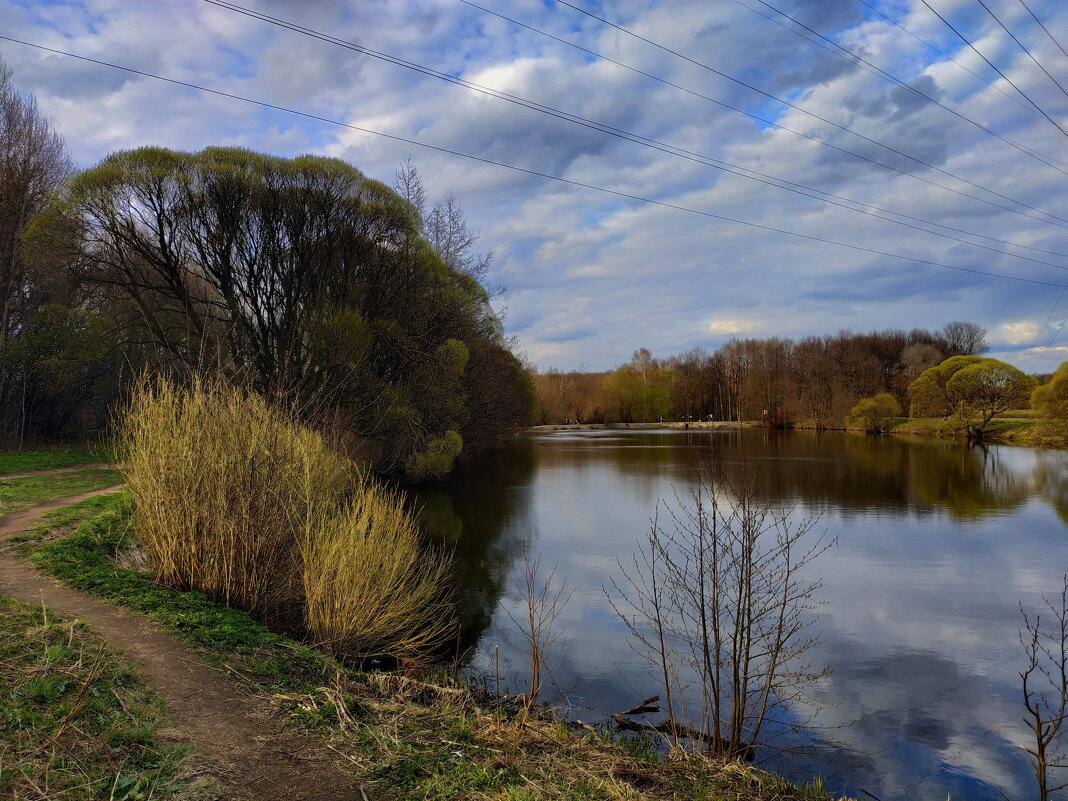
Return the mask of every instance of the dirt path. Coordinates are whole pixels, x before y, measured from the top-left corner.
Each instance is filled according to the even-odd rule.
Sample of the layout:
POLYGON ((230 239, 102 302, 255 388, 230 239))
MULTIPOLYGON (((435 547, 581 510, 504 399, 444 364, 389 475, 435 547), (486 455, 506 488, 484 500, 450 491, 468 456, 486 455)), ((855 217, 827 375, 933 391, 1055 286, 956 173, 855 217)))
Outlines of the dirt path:
MULTIPOLYGON (((230 797, 270 801, 365 801, 366 796, 339 755, 323 746, 316 735, 285 727, 269 701, 248 694, 162 630, 148 616, 105 603, 94 597, 71 589, 37 571, 11 553, 11 548, 0 548, 0 595, 31 603, 42 603, 68 619, 83 619, 112 646, 122 650, 144 679, 165 701, 175 723, 166 733, 171 739, 192 744, 196 750, 219 768, 218 779, 236 794, 230 797)), ((50 502, 0 520, 0 545, 13 535, 27 529, 45 512, 121 489, 114 487, 50 502)))
MULTIPOLYGON (((117 469, 115 465, 103 463, 94 463, 92 464, 47 469, 15 474, 0 475, 0 481, 16 479, 36 477, 37 476, 98 470, 112 470, 117 469)), ((62 503, 71 503, 69 499, 62 503)))

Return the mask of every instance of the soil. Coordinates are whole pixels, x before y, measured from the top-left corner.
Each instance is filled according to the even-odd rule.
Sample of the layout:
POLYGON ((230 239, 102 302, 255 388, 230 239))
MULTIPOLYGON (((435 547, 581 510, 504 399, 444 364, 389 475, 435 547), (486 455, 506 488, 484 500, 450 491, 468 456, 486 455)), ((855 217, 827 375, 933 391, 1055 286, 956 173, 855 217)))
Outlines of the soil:
MULTIPOLYGON (((72 473, 97 470, 112 470, 116 468, 112 465, 101 463, 62 467, 15 474, 0 475, 0 481, 63 473, 72 473)), ((72 502, 69 499, 62 502, 61 505, 65 505, 72 502)))
MULTIPOLYGON (((230 797, 276 801, 365 801, 369 797, 351 774, 351 766, 319 740, 316 735, 286 727, 268 699, 251 695, 216 668, 205 663, 194 652, 162 631, 151 619, 140 613, 114 606, 86 594, 77 592, 42 574, 14 556, 11 548, 0 547, 0 595, 28 603, 43 604, 66 619, 82 619, 135 666, 140 676, 165 701, 174 725, 159 733, 167 739, 189 744, 215 767, 216 779, 233 793, 230 797)), ((0 520, 0 546, 13 535, 30 528, 37 517, 49 511, 122 488, 118 486, 53 501, 0 520)))

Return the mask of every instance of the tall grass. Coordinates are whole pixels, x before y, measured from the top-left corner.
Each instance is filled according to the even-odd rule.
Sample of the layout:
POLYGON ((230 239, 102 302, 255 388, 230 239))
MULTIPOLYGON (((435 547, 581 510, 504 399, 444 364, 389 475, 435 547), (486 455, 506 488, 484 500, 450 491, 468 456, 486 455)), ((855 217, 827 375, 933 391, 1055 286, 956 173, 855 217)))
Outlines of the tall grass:
POLYGON ((293 410, 272 405, 258 395, 211 379, 192 379, 184 385, 145 378, 138 383, 117 422, 117 454, 133 498, 136 529, 157 579, 180 590, 197 590, 267 621, 302 606, 309 631, 319 642, 340 653, 413 656, 430 649, 447 630, 449 617, 442 601, 448 568, 443 556, 422 551, 417 530, 397 498, 328 447, 322 436, 301 424, 293 410))
POLYGON ((134 499, 137 529, 157 579, 180 590, 197 590, 260 617, 274 613, 298 596, 295 567, 297 535, 306 512, 308 487, 327 497, 343 489, 347 466, 325 446, 320 436, 298 425, 289 413, 270 406, 259 396, 218 382, 194 378, 182 388, 166 381, 144 380, 137 386, 119 422, 118 441, 124 475, 134 499))
POLYGON ((302 544, 302 576, 307 624, 317 642, 338 653, 367 657, 386 656, 417 660, 430 652, 455 628, 446 590, 452 561, 442 553, 425 550, 416 525, 397 494, 365 478, 350 498, 333 507, 321 506, 308 518, 302 544))

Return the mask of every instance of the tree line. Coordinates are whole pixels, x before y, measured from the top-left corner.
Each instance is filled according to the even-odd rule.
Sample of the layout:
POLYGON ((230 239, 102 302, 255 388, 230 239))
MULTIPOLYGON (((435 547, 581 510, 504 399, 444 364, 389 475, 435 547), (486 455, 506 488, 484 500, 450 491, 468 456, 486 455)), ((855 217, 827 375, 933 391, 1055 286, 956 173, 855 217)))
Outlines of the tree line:
POLYGON ((0 410, 0 437, 10 445, 99 432, 132 376, 148 371, 180 377, 209 372, 301 410, 305 416, 340 433, 340 440, 379 471, 421 478, 447 473, 456 457, 488 447, 530 423, 534 396, 529 376, 509 345, 483 285, 491 256, 474 253, 476 238, 453 194, 430 207, 418 173, 409 161, 398 170, 391 188, 342 161, 316 156, 280 158, 237 148, 212 147, 193 154, 151 147, 113 153, 92 169, 75 172, 62 141, 32 100, 13 88, 10 71, 0 65, 0 410))
POLYGON ((926 371, 955 356, 980 357, 989 350, 983 327, 969 322, 951 322, 940 329, 884 330, 858 334, 847 331, 795 340, 780 337, 733 339, 713 352, 698 347, 665 359, 655 359, 647 349, 636 350, 630 361, 611 371, 601 373, 548 371, 534 375, 542 424, 558 424, 569 420, 594 423, 720 420, 763 420, 774 424, 801 418, 820 428, 840 426, 861 399, 887 394, 902 409, 910 409, 909 387, 926 371))

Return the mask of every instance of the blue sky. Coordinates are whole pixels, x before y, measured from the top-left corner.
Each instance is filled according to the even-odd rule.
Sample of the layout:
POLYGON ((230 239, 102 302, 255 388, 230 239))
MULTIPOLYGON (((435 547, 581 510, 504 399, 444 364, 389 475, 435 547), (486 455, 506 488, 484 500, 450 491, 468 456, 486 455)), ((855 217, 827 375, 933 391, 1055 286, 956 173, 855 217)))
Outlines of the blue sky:
MULTIPOLYGON (((1068 135, 1060 132, 918 0, 630 0, 572 3, 690 59, 665 51, 553 0, 477 0, 479 5, 630 67, 599 58, 456 0, 335 2, 247 0, 245 7, 675 148, 667 153, 464 89, 198 0, 47 2, 0 0, 0 32, 13 37, 318 115, 368 129, 687 209, 682 211, 546 179, 140 77, 0 40, 0 56, 53 120, 80 166, 91 166, 111 151, 151 144, 189 150, 225 143, 283 155, 314 152, 341 157, 386 183, 410 154, 433 199, 453 191, 494 259, 491 280, 509 287, 497 303, 521 348, 541 369, 608 369, 642 346, 663 357, 696 346, 713 349, 734 336, 791 336, 886 328, 939 327, 950 320, 971 320, 987 327, 994 353, 1030 371, 1047 371, 1068 357, 1067 296, 1068 232, 1068 135), (712 168, 710 158, 931 224, 963 242, 908 228, 712 168), (909 262, 885 253, 1040 282, 1028 283, 909 262), (774 8, 865 59, 862 65, 782 16, 774 8), (943 108, 876 74, 877 67, 947 107, 943 108), (770 227, 868 249, 856 250, 775 232, 770 227), (794 105, 786 105, 721 76, 737 79, 794 105), (711 213, 766 228, 714 219, 711 213)), ((1048 78, 976 0, 927 0, 1062 129, 1068 122, 1068 59, 1028 13, 1028 7, 1068 50, 1068 2, 1052 0, 986 0, 987 5, 1061 85, 1048 78)))

